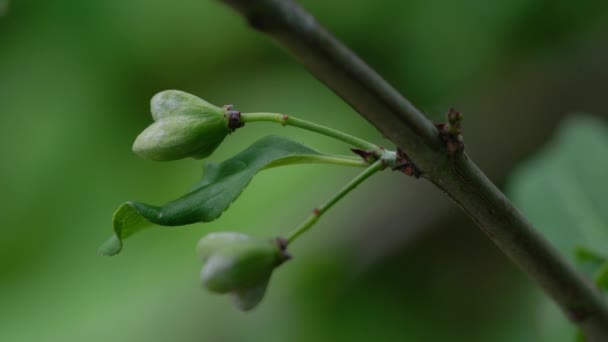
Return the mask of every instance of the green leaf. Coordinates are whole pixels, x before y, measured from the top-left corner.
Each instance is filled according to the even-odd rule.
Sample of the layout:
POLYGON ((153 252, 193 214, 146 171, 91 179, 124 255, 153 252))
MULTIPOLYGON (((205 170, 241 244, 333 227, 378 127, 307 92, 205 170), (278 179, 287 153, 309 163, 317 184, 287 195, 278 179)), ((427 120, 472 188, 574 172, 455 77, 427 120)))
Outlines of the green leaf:
MULTIPOLYGON (((604 199, 608 189, 608 129, 605 123, 597 118, 582 115, 567 119, 561 125, 555 137, 535 156, 519 168, 512 176, 509 188, 512 199, 543 235, 549 240, 581 271, 594 280, 600 288, 608 289, 608 202, 604 199)), ((574 326, 547 297, 541 297, 540 302, 540 326, 541 340, 555 342, 580 340, 581 335, 574 326)))
POLYGON ((122 205, 115 213, 113 219, 114 235, 100 247, 100 253, 104 255, 115 255, 121 251, 124 239, 154 224, 165 226, 177 226, 190 224, 198 222, 209 222, 218 218, 242 192, 257 172, 268 166, 283 165, 282 160, 289 159, 291 164, 298 163, 300 158, 303 162, 309 162, 311 156, 325 156, 325 155, 302 144, 280 136, 268 136, 259 140, 243 151, 219 164, 207 162, 204 165, 204 174, 202 179, 194 186, 192 190, 183 196, 162 206, 154 206, 138 202, 128 202, 122 205))
POLYGON ((604 257, 598 255, 592 251, 582 246, 578 246, 575 250, 575 258, 579 264, 591 264, 595 266, 595 268, 598 268, 606 261, 604 257))
POLYGON ((607 261, 599 268, 594 277, 594 281, 597 287, 606 291, 608 291, 608 261, 607 261))
POLYGON ((538 306, 534 315, 536 322, 534 324, 539 334, 538 339, 533 339, 534 341, 541 342, 576 342, 578 333, 576 326, 570 322, 566 316, 564 316, 561 310, 554 301, 545 296, 543 296, 538 298, 538 306))
POLYGON ((537 155, 526 163, 515 172, 511 180, 510 193, 514 201, 542 233, 547 238, 572 260, 576 260, 577 250, 580 259, 581 252, 587 250, 582 254, 592 255, 605 259, 608 255, 608 202, 605 198, 608 191, 608 129, 601 119, 588 116, 579 116, 567 119, 562 125, 555 138, 537 155))
POLYGON ((597 254, 593 251, 587 248, 582 246, 578 246, 575 251, 575 255, 574 257, 579 270, 586 274, 590 276, 597 277, 598 271, 600 269, 606 264, 608 263, 608 259, 607 259, 602 256, 597 254))

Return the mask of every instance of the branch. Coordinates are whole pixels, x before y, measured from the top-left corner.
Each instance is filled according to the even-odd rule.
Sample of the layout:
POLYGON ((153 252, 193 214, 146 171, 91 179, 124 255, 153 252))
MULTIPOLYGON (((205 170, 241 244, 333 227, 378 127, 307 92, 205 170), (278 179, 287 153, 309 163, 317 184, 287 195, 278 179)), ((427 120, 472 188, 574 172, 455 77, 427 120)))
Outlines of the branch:
POLYGON ((244 16, 253 28, 266 34, 288 51, 314 75, 348 103, 408 155, 425 177, 448 195, 462 208, 490 239, 558 303, 569 319, 581 328, 590 341, 608 341, 608 308, 600 292, 544 239, 500 191, 464 153, 454 157, 450 156, 435 126, 415 107, 350 50, 324 28, 307 12, 291 0, 220 0, 234 8, 244 16))

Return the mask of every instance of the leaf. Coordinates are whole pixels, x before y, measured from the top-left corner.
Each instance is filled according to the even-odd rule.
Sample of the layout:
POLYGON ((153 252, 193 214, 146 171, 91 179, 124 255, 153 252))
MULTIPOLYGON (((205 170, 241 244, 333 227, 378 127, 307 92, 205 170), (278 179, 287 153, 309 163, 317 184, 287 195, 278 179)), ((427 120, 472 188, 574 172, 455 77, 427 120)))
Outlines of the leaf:
MULTIPOLYGON (((600 288, 608 289, 608 203, 605 199, 605 195, 608 190, 608 130, 604 121, 590 116, 575 116, 564 121, 555 137, 535 156, 524 164, 512 175, 509 188, 512 199, 539 231, 559 249, 581 271, 594 280, 600 288)), ((555 304, 544 296, 540 298, 540 331, 543 341, 577 341, 577 328, 565 318, 555 304)))
POLYGON ((107 240, 100 248, 100 253, 104 255, 115 255, 121 251, 124 239, 154 224, 165 226, 177 226, 190 224, 198 222, 209 222, 218 218, 242 192, 257 172, 270 165, 281 165, 281 160, 289 158, 293 164, 300 158, 304 161, 308 161, 311 156, 323 156, 325 155, 300 143, 278 136, 268 136, 259 140, 235 156, 219 164, 207 162, 204 165, 204 174, 202 179, 185 195, 162 206, 154 206, 138 202, 128 202, 119 207, 113 218, 114 235, 107 240))
POLYGON ((570 322, 563 314, 557 304, 545 296, 543 296, 538 298, 538 305, 534 317, 536 321, 535 324, 539 334, 538 339, 534 339, 534 341, 541 342, 577 342, 577 327, 570 322))
POLYGON ((594 277, 594 281, 597 287, 606 291, 608 291, 608 261, 607 261, 599 268, 594 277))
POLYGON ((533 223, 538 230, 572 260, 576 260, 576 251, 587 250, 587 254, 604 259, 608 256, 608 202, 605 198, 608 188, 608 129, 602 120, 588 116, 579 116, 567 119, 562 125, 556 137, 540 153, 520 167, 511 177, 510 193, 514 201, 533 223))
POLYGON ((586 274, 590 276, 596 276, 598 271, 604 264, 608 263, 608 260, 585 247, 580 246, 576 248, 574 257, 579 270, 586 274))

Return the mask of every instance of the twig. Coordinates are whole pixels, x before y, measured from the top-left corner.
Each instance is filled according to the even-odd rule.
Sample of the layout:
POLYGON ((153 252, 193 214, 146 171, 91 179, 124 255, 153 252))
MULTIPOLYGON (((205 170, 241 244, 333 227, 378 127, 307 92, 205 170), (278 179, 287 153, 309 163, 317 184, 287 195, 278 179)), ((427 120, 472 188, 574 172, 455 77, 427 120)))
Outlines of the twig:
POLYGON ((334 37, 307 12, 291 0, 220 0, 230 5, 243 15, 253 28, 268 35, 309 69, 311 73, 324 83, 368 120, 401 149, 407 152, 408 156, 425 178, 441 189, 461 207, 496 245, 536 282, 558 303, 570 320, 578 325, 590 341, 608 341, 608 307, 600 292, 543 238, 523 216, 470 159, 463 153, 454 158, 450 156, 435 126, 416 108, 350 50, 334 37))
POLYGON ((286 238, 287 244, 292 242, 309 229, 319 220, 322 215, 326 212, 342 198, 368 178, 383 168, 383 164, 382 160, 378 160, 371 165, 355 178, 352 180, 339 191, 330 198, 326 203, 319 207, 314 209, 312 214, 299 226, 292 231, 286 238))

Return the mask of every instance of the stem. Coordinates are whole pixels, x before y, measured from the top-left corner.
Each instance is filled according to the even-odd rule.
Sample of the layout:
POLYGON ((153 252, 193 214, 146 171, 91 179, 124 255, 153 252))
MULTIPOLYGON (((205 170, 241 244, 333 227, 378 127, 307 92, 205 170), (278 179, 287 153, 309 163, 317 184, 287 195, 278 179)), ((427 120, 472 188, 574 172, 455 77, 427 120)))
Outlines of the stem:
POLYGON ((534 228, 506 197, 465 154, 450 159, 435 126, 414 106, 364 62, 316 21, 313 17, 292 0, 221 0, 233 7, 245 17, 253 28, 268 35, 287 50, 313 74, 335 92, 375 126, 389 139, 404 151, 426 178, 452 198, 471 218, 491 240, 556 301, 571 321, 578 325, 590 341, 608 341, 608 307, 600 292, 581 274, 541 235, 534 228))
POLYGON ((288 156, 274 161, 267 165, 264 169, 268 169, 281 166, 300 164, 308 164, 312 163, 329 164, 356 167, 366 167, 370 165, 360 158, 347 156, 333 155, 299 155, 297 156, 288 156))
POLYGON ((292 242, 309 229, 317 222, 322 215, 347 194, 372 175, 383 168, 382 160, 378 160, 356 177, 320 207, 315 209, 311 215, 299 226, 290 233, 286 239, 288 244, 292 242))
POLYGON ((287 125, 300 128, 340 140, 350 145, 366 150, 380 150, 380 148, 376 145, 359 138, 343 132, 308 121, 284 114, 274 113, 241 113, 241 122, 245 123, 250 122, 271 122, 278 123, 284 126, 287 125))

